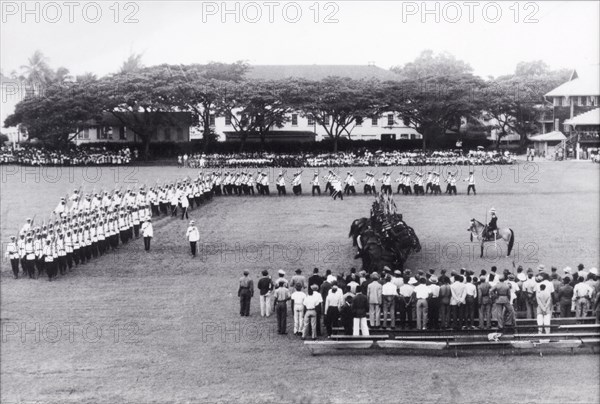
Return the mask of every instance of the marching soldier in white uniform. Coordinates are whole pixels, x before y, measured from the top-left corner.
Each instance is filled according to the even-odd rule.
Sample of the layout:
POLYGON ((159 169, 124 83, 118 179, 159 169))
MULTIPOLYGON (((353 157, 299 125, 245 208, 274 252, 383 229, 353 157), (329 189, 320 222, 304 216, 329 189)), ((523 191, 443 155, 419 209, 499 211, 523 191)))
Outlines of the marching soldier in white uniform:
POLYGON ((473 170, 469 172, 469 176, 468 178, 463 180, 463 181, 468 182, 467 195, 470 195, 470 191, 472 190, 474 194, 475 195, 476 195, 475 182, 473 170))
POLYGON ((316 191, 320 197, 321 193, 321 192, 319 180, 319 172, 315 170, 313 178, 310 183, 311 183, 312 187, 312 196, 316 195, 315 194, 316 191))

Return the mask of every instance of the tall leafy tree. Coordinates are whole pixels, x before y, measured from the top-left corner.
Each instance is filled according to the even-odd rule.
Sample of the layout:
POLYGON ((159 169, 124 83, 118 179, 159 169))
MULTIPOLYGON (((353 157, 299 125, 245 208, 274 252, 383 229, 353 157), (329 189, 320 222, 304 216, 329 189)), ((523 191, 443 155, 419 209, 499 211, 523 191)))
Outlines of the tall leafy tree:
POLYGON ((514 74, 499 77, 488 82, 486 88, 486 111, 498 122, 496 126, 499 131, 497 141, 498 143, 511 132, 518 134, 523 145, 528 135, 535 133, 539 130, 537 123, 542 114, 549 112, 551 108, 544 100, 544 95, 551 90, 567 80, 570 72, 566 69, 551 71, 543 61, 535 61, 531 62, 520 62, 517 66, 514 74))
POLYGON ((240 134, 240 151, 242 150, 249 135, 255 134, 259 136, 264 147, 265 139, 268 133, 274 128, 280 128, 292 118, 287 114, 293 110, 287 100, 288 94, 291 89, 285 81, 274 81, 252 80, 239 83, 230 82, 224 90, 217 107, 218 115, 230 117, 232 128, 240 134))
POLYGON ((423 136, 423 149, 428 148, 428 142, 445 135, 448 129, 459 129, 462 116, 468 118, 480 115, 483 109, 483 94, 484 82, 478 77, 473 75, 471 67, 467 64, 446 53, 435 55, 432 51, 426 50, 415 61, 407 64, 403 67, 396 67, 392 69, 398 74, 401 82, 398 90, 402 95, 395 98, 401 102, 395 104, 394 109, 402 114, 406 120, 410 121, 423 136))
POLYGON ((303 116, 313 118, 317 125, 321 126, 333 143, 333 151, 337 152, 339 139, 343 136, 349 136, 357 121, 365 117, 371 117, 381 112, 384 101, 377 96, 380 83, 375 80, 355 80, 339 77, 328 77, 318 81, 310 81, 296 80, 289 83, 296 88, 288 92, 290 105, 303 116))
POLYGON ((5 127, 22 125, 27 131, 29 138, 36 138, 45 143, 52 144, 59 147, 66 147, 80 131, 90 126, 101 118, 100 102, 93 91, 89 91, 88 87, 80 83, 67 82, 62 84, 53 84, 47 87, 42 96, 28 96, 17 104, 14 113, 8 116, 4 123, 5 127))
POLYGON ((174 122, 167 122, 170 118, 166 112, 172 112, 177 110, 172 96, 170 79, 165 69, 158 67, 140 69, 130 73, 121 73, 108 76, 100 80, 97 85, 98 93, 102 102, 102 109, 113 116, 124 126, 132 130, 143 143, 144 155, 147 159, 149 152, 149 145, 153 136, 155 136, 157 127, 162 124, 169 123, 174 124, 174 122))
POLYGON ((239 61, 231 64, 221 63, 211 63, 204 65, 197 64, 187 65, 164 65, 160 66, 169 74, 173 100, 180 109, 188 111, 199 117, 199 124, 203 133, 203 149, 205 153, 211 144, 217 139, 211 124, 211 115, 217 115, 217 107, 220 102, 225 91, 231 88, 230 84, 241 82, 248 68, 246 63, 239 61))

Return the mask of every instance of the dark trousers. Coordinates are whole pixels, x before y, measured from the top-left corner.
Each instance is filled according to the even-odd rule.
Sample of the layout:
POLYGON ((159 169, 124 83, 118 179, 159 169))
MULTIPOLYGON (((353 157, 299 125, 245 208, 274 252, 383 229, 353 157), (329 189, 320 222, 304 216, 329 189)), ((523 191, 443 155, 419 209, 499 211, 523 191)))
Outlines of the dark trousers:
POLYGON ((562 318, 566 318, 571 317, 571 312, 572 302, 570 301, 568 302, 561 302, 559 306, 560 306, 560 317, 562 318))
POLYGON ((189 219, 188 212, 188 208, 182 208, 182 212, 181 219, 182 220, 184 219, 184 215, 186 219, 189 219))
POLYGON ((140 225, 138 224, 134 224, 133 229, 135 238, 138 238, 139 237, 139 233, 140 225))
POLYGON ((14 258, 10 260, 11 264, 11 267, 15 278, 19 277, 18 276, 19 270, 19 260, 18 258, 14 258))
POLYGON ((150 249, 150 247, 151 237, 144 237, 144 246, 146 251, 149 251, 150 249))
POLYGON ((66 255, 64 256, 60 256, 57 258, 58 270, 62 276, 63 275, 64 275, 66 271, 67 265, 66 255))
POLYGON ((321 336, 322 334, 321 327, 321 323, 323 315, 322 311, 322 307, 320 305, 316 307, 316 332, 317 336, 321 336))
POLYGON ((356 192, 355 187, 353 186, 347 186, 346 190, 344 191, 346 191, 346 195, 349 195, 350 193, 354 195, 356 192))
POLYGON ((471 190, 473 190, 474 195, 476 195, 475 185, 471 184, 469 184, 467 190, 467 194, 469 195, 471 190))
POLYGON ((440 298, 432 298, 427 302, 429 303, 428 308, 429 323, 428 327, 431 329, 439 329, 440 325, 439 321, 440 309, 440 298))
POLYGON ((56 263, 55 261, 51 261, 49 262, 45 262, 44 266, 49 280, 50 280, 56 276, 56 263))
POLYGON ((473 325, 476 309, 475 311, 476 304, 476 300, 474 297, 468 296, 466 297, 465 318, 465 325, 466 325, 472 329, 473 325))
POLYGON ((327 333, 328 336, 331 336, 333 332, 332 328, 334 327, 338 327, 339 323, 339 311, 338 307, 329 307, 326 314, 325 321, 325 326, 327 333))
POLYGON ((460 305, 451 305, 450 308, 450 314, 452 327, 455 329, 460 329, 464 325, 465 309, 466 305, 462 304, 460 305))
POLYGON ((197 242, 195 241, 191 242, 190 243, 190 248, 191 252, 194 257, 196 256, 196 249, 197 251, 196 246, 197 242))
POLYGON ((426 183, 426 187, 425 192, 428 193, 432 193, 433 191, 432 183, 426 183))
POLYGON ((71 253, 67 253, 66 258, 67 265, 69 270, 71 270, 73 266, 73 254, 71 253))
POLYGON ((80 257, 79 250, 81 249, 77 248, 79 249, 74 249, 74 251, 72 255, 74 261, 76 265, 79 265, 80 261, 80 257))
POLYGON ((276 311, 278 330, 278 334, 282 334, 286 332, 287 324, 287 306, 285 302, 278 302, 276 306, 276 311))
POLYGON ((400 322, 401 328, 411 328, 413 319, 413 309, 412 304, 409 303, 402 297, 399 298, 399 306, 400 322))
POLYGON ((34 260, 24 260, 25 262, 26 270, 29 277, 30 278, 35 278, 35 264, 34 260))
POLYGON ((441 324, 440 325, 442 329, 448 328, 449 326, 450 311, 450 307, 449 303, 446 303, 440 302, 440 320, 441 324))
POLYGON ((314 196, 316 191, 319 194, 317 195, 321 195, 321 191, 320 186, 312 186, 312 195, 314 196))
POLYGON ((251 293, 249 289, 242 289, 240 292, 240 315, 243 316, 249 316, 250 309, 251 293))

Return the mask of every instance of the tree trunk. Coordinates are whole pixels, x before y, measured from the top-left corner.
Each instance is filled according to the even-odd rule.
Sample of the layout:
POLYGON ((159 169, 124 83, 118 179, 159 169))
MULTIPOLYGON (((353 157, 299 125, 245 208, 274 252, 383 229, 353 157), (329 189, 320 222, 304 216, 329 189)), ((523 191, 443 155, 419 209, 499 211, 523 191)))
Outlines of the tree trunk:
POLYGON ((339 137, 335 136, 333 138, 333 152, 336 153, 338 152, 338 138, 339 137))
POLYGON ((206 155, 211 141, 210 122, 210 114, 203 116, 203 153, 206 155))
POLYGON ((149 151, 150 139, 149 137, 145 137, 143 138, 144 146, 144 160, 147 161, 149 156, 149 151))

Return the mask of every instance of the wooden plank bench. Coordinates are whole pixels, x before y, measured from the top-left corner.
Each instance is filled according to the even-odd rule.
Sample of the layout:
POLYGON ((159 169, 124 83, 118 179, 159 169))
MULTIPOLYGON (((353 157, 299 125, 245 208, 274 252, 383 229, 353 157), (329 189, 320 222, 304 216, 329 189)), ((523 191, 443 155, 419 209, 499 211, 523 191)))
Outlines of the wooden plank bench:
POLYGON ((355 340, 357 341, 366 340, 370 341, 379 340, 389 339, 390 338, 388 334, 368 335, 357 335, 359 336, 349 335, 337 334, 331 336, 330 339, 335 341, 344 340, 350 341, 355 340))
POLYGON ((305 341, 303 344, 311 350, 311 354, 314 355, 322 352, 343 350, 366 350, 372 348, 374 343, 371 339, 366 341, 305 341))
POLYGON ((561 325, 557 328, 561 329, 565 329, 572 330, 570 329, 579 330, 600 330, 600 324, 576 324, 572 325, 561 325))
POLYGON ((377 346, 383 349, 394 349, 427 350, 440 350, 447 349, 448 346, 446 342, 432 341, 411 341, 405 340, 401 341, 397 340, 386 340, 374 342, 377 346))

